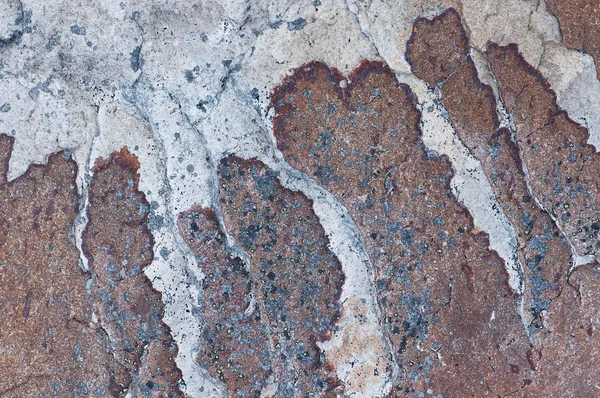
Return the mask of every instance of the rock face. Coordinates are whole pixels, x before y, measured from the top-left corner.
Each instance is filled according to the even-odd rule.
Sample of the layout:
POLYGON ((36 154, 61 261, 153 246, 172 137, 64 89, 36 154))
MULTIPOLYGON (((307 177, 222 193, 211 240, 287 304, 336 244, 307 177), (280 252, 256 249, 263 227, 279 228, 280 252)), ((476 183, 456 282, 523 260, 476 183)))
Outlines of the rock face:
POLYGON ((555 95, 541 74, 525 62, 515 46, 502 47, 490 45, 488 49, 488 56, 493 71, 497 79, 504 101, 512 116, 515 127, 515 138, 520 145, 523 156, 523 162, 529 171, 529 178, 533 193, 556 218, 580 255, 594 254, 599 250, 598 233, 600 229, 598 200, 596 196, 598 181, 596 177, 600 159, 592 145, 587 144, 588 131, 571 120, 566 112, 558 108, 555 95))
POLYGON ((312 209, 312 202, 301 193, 282 187, 275 172, 257 160, 246 160, 232 156, 221 160, 218 172, 220 191, 218 202, 227 228, 239 246, 249 257, 249 268, 238 258, 231 255, 225 244, 225 235, 213 210, 199 207, 179 215, 179 228, 204 274, 204 315, 206 320, 202 350, 197 362, 227 387, 229 396, 258 396, 269 380, 278 396, 286 396, 341 393, 339 382, 316 343, 329 339, 340 311, 339 297, 344 280, 339 261, 327 247, 327 239, 312 209))
POLYGON ((339 299, 344 278, 339 261, 327 247, 327 239, 312 208, 312 201, 301 193, 284 188, 279 182, 277 174, 259 161, 243 159, 231 156, 221 160, 218 171, 219 190, 218 203, 223 215, 225 226, 249 257, 249 271, 256 283, 255 294, 258 308, 271 332, 271 341, 274 348, 272 365, 278 394, 285 396, 319 394, 336 389, 340 385, 316 343, 326 341, 330 336, 340 311, 339 299))
MULTIPOLYGON (((539 72, 525 62, 515 46, 502 47, 490 44, 487 54, 492 70, 496 76, 501 93, 514 121, 516 141, 522 153, 523 161, 529 172, 529 180, 534 195, 554 216, 577 251, 582 254, 595 254, 597 249, 597 221, 598 214, 596 202, 597 180, 594 176, 599 161, 594 147, 586 143, 588 137, 587 130, 576 124, 556 105, 555 96, 539 72)), ((596 364, 599 341, 594 335, 599 304, 592 298, 596 295, 597 261, 591 264, 579 267, 569 275, 570 285, 562 295, 557 308, 549 311, 545 333, 537 383, 531 387, 534 395, 539 391, 543 396, 558 388, 566 395, 594 396, 597 388, 594 380, 599 374, 596 364), (577 365, 564 365, 575 355, 577 365)))
POLYGON ((89 268, 94 277, 91 297, 94 312, 110 341, 114 366, 111 372, 110 394, 115 395, 130 393, 137 396, 164 396, 173 397, 181 395, 178 384, 181 374, 174 361, 177 351, 168 329, 162 321, 163 311, 160 293, 154 290, 148 278, 143 272, 153 259, 153 238, 147 225, 149 205, 144 196, 138 189, 139 176, 137 172, 139 165, 136 157, 123 148, 120 152, 114 153, 106 160, 99 158, 92 170, 94 174, 89 188, 88 225, 83 234, 83 251, 89 261, 89 268))
POLYGON ((0 0, 0 397, 354 397, 598 397, 600 370, 599 314, 600 246, 599 159, 600 125, 600 2, 596 0, 378 0, 244 1, 160 2, 145 0, 102 2, 0 0))
POLYGON ((84 273, 77 249, 72 242, 71 230, 79 204, 75 181, 76 165, 65 152, 52 155, 45 166, 33 166, 19 179, 6 184, 6 168, 14 140, 0 135, 3 183, 0 187, 2 230, 1 248, 3 313, 1 341, 2 395, 14 397, 45 395, 52 396, 123 396, 129 392, 138 396, 180 396, 178 383, 181 376, 173 361, 176 350, 168 330, 162 322, 162 304, 159 293, 154 291, 142 271, 152 258, 151 237, 145 225, 147 214, 140 211, 145 201, 137 189, 136 159, 125 151, 114 155, 106 165, 99 164, 91 186, 90 200, 95 205, 84 243, 91 270, 84 273))
POLYGON ((400 373, 391 395, 456 392, 457 396, 497 394, 504 395, 529 376, 530 366, 527 360, 529 343, 516 310, 515 299, 507 283, 507 276, 501 259, 489 249, 486 236, 475 232, 469 215, 450 192, 449 183, 453 173, 448 161, 424 150, 419 131, 419 116, 414 97, 407 86, 399 84, 390 70, 379 63, 364 63, 349 76, 350 84, 344 89, 339 88, 344 77, 322 64, 312 63, 299 69, 278 88, 273 96, 275 135, 278 146, 290 164, 314 178, 348 208, 360 231, 375 269, 375 282, 386 333, 393 346, 400 373))
POLYGON ((549 0, 547 3, 548 11, 554 15, 558 20, 563 39, 564 45, 570 48, 584 51, 593 57, 595 62, 598 73, 600 75, 600 5, 597 0, 579 0, 568 2, 563 2, 559 0, 549 0))
POLYGON ((262 321, 261 310, 253 301, 255 294, 255 285, 244 263, 228 251, 225 244, 225 235, 219 226, 217 217, 214 210, 198 207, 180 214, 178 221, 180 230, 186 242, 193 252, 205 276, 203 283, 204 295, 204 315, 206 322, 204 328, 202 351, 197 359, 198 363, 210 372, 211 376, 226 385, 230 396, 257 396, 265 386, 269 377, 272 373, 272 358, 274 351, 269 338, 270 334, 266 324, 262 321))
POLYGON ((0 140, 0 221, 0 261, 1 267, 0 292, 2 299, 2 312, 0 316, 0 374, 0 395, 8 397, 39 396, 81 396, 85 394, 109 394, 111 383, 110 344, 108 338, 99 325, 92 325, 92 311, 85 284, 91 278, 76 265, 79 258, 77 249, 69 240, 69 228, 77 215, 78 197, 74 181, 77 165, 64 153, 52 155, 45 166, 33 166, 19 179, 6 184, 6 172, 14 140, 2 134, 0 140))
POLYGON ((532 195, 521 159, 519 146, 512 141, 511 132, 500 124, 496 111, 496 101, 491 88, 480 81, 473 61, 468 51, 468 45, 460 17, 457 12, 451 9, 431 21, 424 19, 417 20, 408 47, 407 57, 416 75, 433 87, 437 87, 457 135, 474 156, 479 160, 501 206, 516 233, 519 258, 523 268, 524 305, 527 312, 524 319, 533 334, 540 326, 542 312, 547 311, 552 300, 560 294, 567 281, 567 272, 572 264, 570 248, 565 237, 546 210, 539 207, 537 198, 532 195), (446 38, 440 42, 439 37, 446 38))

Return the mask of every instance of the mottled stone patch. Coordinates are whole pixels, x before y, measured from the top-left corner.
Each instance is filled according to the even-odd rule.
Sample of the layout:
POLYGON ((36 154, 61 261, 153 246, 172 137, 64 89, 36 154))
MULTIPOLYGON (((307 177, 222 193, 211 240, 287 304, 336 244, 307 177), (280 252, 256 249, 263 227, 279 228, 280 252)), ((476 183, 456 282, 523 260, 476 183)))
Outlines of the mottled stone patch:
POLYGON ((110 340, 112 361, 110 394, 115 396, 130 393, 136 396, 181 396, 178 385, 181 375, 174 361, 178 350, 173 342, 168 327, 162 322, 163 310, 160 293, 155 290, 143 271, 153 261, 153 238, 147 225, 149 206, 144 194, 138 190, 139 176, 137 172, 139 165, 136 156, 131 154, 126 148, 114 153, 106 160, 100 158, 96 160, 89 188, 89 203, 87 210, 89 221, 83 235, 83 250, 89 261, 89 267, 94 276, 91 297, 95 314, 110 340))
POLYGON ((542 75, 524 60, 514 45, 502 47, 493 44, 488 47, 487 54, 493 72, 497 78, 504 102, 511 114, 515 127, 515 138, 521 149, 524 163, 529 171, 529 179, 533 193, 545 208, 553 214, 580 255, 597 254, 600 250, 598 235, 600 228, 600 204, 598 198, 598 177, 600 170, 600 158, 592 145, 587 144, 589 135, 587 130, 571 120, 566 113, 557 106, 555 95, 542 75))
POLYGON ((534 396, 593 397, 598 395, 598 380, 600 376, 600 343, 598 335, 599 324, 600 280, 600 264, 595 263, 580 266, 571 274, 569 280, 570 284, 564 288, 560 297, 555 300, 544 321, 542 348, 538 358, 533 358, 536 363, 536 371, 532 376, 532 383, 525 388, 523 396, 534 396))
POLYGON ((312 201, 303 194, 283 187, 275 172, 259 161, 229 156, 221 161, 218 169, 219 191, 218 204, 223 214, 225 225, 240 247, 248 253, 250 260, 249 272, 256 285, 255 292, 260 311, 272 332, 271 339, 275 349, 273 356, 273 370, 278 396, 304 396, 328 392, 337 388, 339 384, 334 371, 327 365, 325 356, 317 346, 316 342, 328 340, 331 336, 332 329, 340 314, 341 306, 339 299, 344 278, 340 263, 327 246, 328 240, 312 208, 312 201))
POLYGON ((584 51, 593 57, 596 65, 597 72, 600 76, 600 3, 596 0, 574 0, 570 1, 556 0, 546 0, 547 10, 558 19, 564 45, 570 48, 584 51))
POLYGON ((77 266, 79 255, 77 248, 69 239, 69 230, 76 216, 79 200, 75 184, 76 164, 65 152, 50 155, 47 165, 31 165, 24 175, 7 184, 6 175, 14 139, 0 134, 0 298, 0 396, 10 398, 41 396, 73 397, 110 395, 110 348, 108 338, 98 325, 92 323, 92 312, 85 286, 90 277, 77 266))
POLYGON ((211 376, 224 384, 230 397, 248 397, 259 396, 271 372, 271 363, 272 349, 266 325, 262 322, 260 309, 252 299, 254 295, 251 277, 240 259, 231 255, 226 248, 225 235, 220 229, 216 215, 212 209, 196 207, 178 216, 178 225, 182 236, 195 255, 198 265, 202 269, 205 278, 203 282, 205 324, 201 351, 197 360, 202 367, 208 370, 211 376))
POLYGON ((480 81, 473 61, 464 42, 465 34, 459 14, 451 9, 432 20, 420 19, 416 21, 410 41, 410 54, 408 58, 416 75, 424 80, 431 86, 441 88, 441 97, 457 135, 474 156, 479 160, 492 187, 497 200, 516 232, 519 256, 525 276, 524 295, 526 310, 525 319, 533 333, 542 327, 541 314, 547 311, 553 299, 559 295, 567 280, 567 273, 572 263, 570 246, 548 213, 538 207, 528 188, 518 146, 512 141, 510 132, 506 128, 501 128, 496 111, 496 102, 491 88, 480 81), (434 53, 425 50, 440 37, 455 38, 456 43, 438 41, 434 53), (438 59, 437 66, 432 73, 432 59, 438 59), (442 70, 442 65, 451 73, 445 74, 442 70), (436 76, 442 80, 433 80, 436 76))
MULTIPOLYGON (((555 96, 540 73, 525 62, 515 45, 502 47, 492 44, 488 46, 487 55, 499 85, 503 99, 513 118, 516 130, 515 135, 529 173, 529 181, 537 198, 553 212, 577 249, 586 254, 595 254, 597 247, 596 237, 598 228, 589 226, 597 222, 597 206, 595 196, 598 190, 597 181, 597 155, 593 146, 587 144, 587 130, 577 125, 556 105, 555 96)), ((597 380, 600 375, 598 360, 599 343, 597 334, 598 306, 598 283, 600 276, 598 264, 595 260, 592 264, 578 266, 569 276, 569 283, 547 312, 542 318, 542 346, 531 385, 527 387, 526 393, 535 396, 555 395, 558 390, 564 396, 597 396, 597 380)))
MULTIPOLYGON (((483 396, 508 393, 524 383, 531 369, 526 357, 530 346, 521 324, 502 260, 488 248, 487 236, 474 230, 472 218, 451 193, 452 168, 446 157, 441 157, 424 149, 419 128, 420 117, 413 95, 407 86, 398 83, 393 73, 380 63, 365 61, 346 79, 337 71, 315 61, 298 69, 274 91, 272 105, 275 110, 274 131, 278 147, 290 164, 316 180, 346 206, 358 227, 375 269, 375 282, 385 331, 392 344, 400 373, 389 396, 417 396, 427 394, 450 396, 483 396)), ((436 60, 443 72, 452 66, 441 58, 436 60)), ((430 68, 431 76, 439 77, 438 69, 430 68)))

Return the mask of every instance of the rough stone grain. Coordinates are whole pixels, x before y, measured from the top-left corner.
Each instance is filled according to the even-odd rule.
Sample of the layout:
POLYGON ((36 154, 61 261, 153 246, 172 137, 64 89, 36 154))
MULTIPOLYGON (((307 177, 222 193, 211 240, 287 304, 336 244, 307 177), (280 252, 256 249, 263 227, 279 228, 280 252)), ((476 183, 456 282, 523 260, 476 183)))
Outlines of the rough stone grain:
POLYGON ((249 256, 251 276, 256 283, 256 297, 260 311, 273 332, 272 339, 276 351, 273 364, 277 394, 283 396, 307 395, 342 391, 337 378, 317 344, 330 339, 335 323, 340 315, 341 305, 339 301, 344 278, 340 263, 327 246, 328 240, 312 208, 312 201, 303 194, 283 187, 279 181, 276 173, 258 160, 245 160, 232 155, 221 160, 218 170, 219 191, 218 202, 228 232, 232 234, 238 244, 249 256))
POLYGON ((489 249, 486 234, 475 233, 469 213, 459 205, 449 188, 452 171, 448 160, 425 150, 420 138, 419 119, 414 97, 407 86, 398 84, 392 72, 380 63, 364 62, 348 77, 349 84, 343 90, 339 83, 346 80, 339 72, 319 63, 310 63, 297 70, 278 87, 273 96, 275 134, 278 147, 291 165, 306 173, 335 195, 349 210, 360 231, 375 269, 375 281, 386 334, 393 346, 400 372, 390 396, 412 396, 429 392, 446 396, 481 396, 510 393, 515 386, 523 383, 531 370, 525 355, 530 346, 521 324, 502 260, 489 249))
POLYGON ((409 47, 410 52, 408 56, 416 75, 434 86, 440 87, 440 97, 448 111, 450 119, 459 138, 480 162, 493 189, 497 200, 516 233, 520 262, 523 267, 525 304, 527 312, 523 315, 532 333, 542 326, 539 314, 548 309, 553 299, 559 295, 567 281, 567 273, 572 265, 571 252, 569 244, 548 213, 539 207, 529 191, 518 147, 512 140, 510 130, 500 127, 496 109, 497 105, 491 88, 480 81, 473 61, 468 52, 465 41, 466 37, 459 14, 451 9, 431 21, 423 19, 416 21, 409 47), (454 38, 455 44, 435 40, 439 37, 454 38), (427 43, 436 43, 437 47, 433 52, 427 43), (432 72, 433 58, 437 59, 437 66, 432 72))
POLYGON ((548 11, 558 19, 564 45, 570 48, 581 50, 589 54, 594 58, 598 74, 600 74, 600 3, 596 0, 576 0, 567 2, 558 0, 547 0, 548 11))
POLYGON ((75 397, 87 394, 98 396, 110 394, 110 352, 109 340, 99 325, 94 323, 86 287, 90 277, 77 266, 79 255, 77 249, 69 240, 69 230, 76 215, 79 201, 75 185, 76 164, 65 152, 51 155, 46 165, 32 165, 22 177, 7 183, 6 173, 14 139, 0 134, 0 295, 3 299, 0 320, 0 395, 4 397, 44 396, 75 397))
POLYGON ((600 210, 597 196, 598 182, 597 176, 600 169, 600 160, 594 146, 587 144, 588 135, 587 130, 571 120, 566 112, 557 107, 555 95, 542 75, 523 60, 516 46, 501 47, 491 44, 487 52, 493 72, 496 77, 505 103, 514 121, 516 141, 521 149, 524 164, 529 172, 529 181, 533 194, 539 201, 555 218, 580 255, 594 255, 599 251, 598 232, 600 228, 600 210))
POLYGON ((196 207, 179 215, 178 222, 182 236, 195 255, 197 261, 205 276, 203 283, 204 295, 204 311, 205 321, 202 345, 202 351, 197 359, 200 365, 209 371, 210 375, 224 384, 230 397, 246 397, 259 396, 271 373, 271 363, 272 349, 266 326, 262 320, 260 310, 252 300, 254 296, 252 280, 242 261, 227 251, 225 243, 226 237, 219 226, 217 217, 213 210, 200 207, 196 207))
POLYGON ((147 225, 150 206, 143 193, 138 190, 139 176, 137 172, 139 165, 137 158, 124 147, 120 152, 115 152, 108 159, 98 158, 92 171, 94 173, 89 187, 88 224, 83 234, 83 249, 93 276, 91 298, 93 302, 93 308, 101 326, 110 340, 113 366, 111 377, 110 395, 121 395, 129 393, 135 396, 182 396, 178 384, 182 376, 174 361, 177 354, 177 348, 172 339, 169 328, 162 322, 163 308, 160 293, 153 289, 150 281, 143 272, 153 259, 153 238, 147 225))

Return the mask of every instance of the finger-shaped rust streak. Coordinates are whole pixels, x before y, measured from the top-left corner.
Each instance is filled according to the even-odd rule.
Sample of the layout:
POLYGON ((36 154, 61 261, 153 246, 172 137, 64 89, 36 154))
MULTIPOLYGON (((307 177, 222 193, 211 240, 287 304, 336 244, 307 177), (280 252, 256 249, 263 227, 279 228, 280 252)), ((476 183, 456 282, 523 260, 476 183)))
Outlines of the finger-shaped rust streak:
POLYGON ((587 130, 569 119, 568 114, 556 105, 556 96, 543 76, 523 59, 516 46, 501 47, 496 45, 489 45, 487 53, 493 72, 497 78, 503 99, 512 116, 516 128, 515 137, 522 151, 524 163, 529 171, 529 181, 534 194, 548 211, 553 214, 580 255, 595 254, 600 251, 598 236, 600 229, 600 205, 598 196, 600 165, 600 157, 592 145, 587 144, 588 136, 587 130))
POLYGON ((254 293, 252 288, 253 283, 242 261, 228 253, 224 243, 225 235, 220 229, 214 210, 196 207, 178 216, 179 230, 187 244, 192 250, 205 276, 203 283, 205 324, 201 352, 197 359, 201 366, 209 371, 212 377, 220 381, 226 386, 229 397, 258 397, 271 372, 271 348, 266 326, 262 321, 260 311, 251 301, 254 293))
POLYGON ((153 238, 147 225, 149 206, 143 193, 138 190, 139 175, 137 171, 139 166, 136 156, 124 148, 119 152, 115 152, 106 160, 99 158, 96 162, 89 188, 88 223, 83 235, 83 249, 94 277, 92 297, 95 311, 103 328, 109 337, 112 350, 111 396, 124 395, 129 392, 134 396, 164 396, 173 397, 181 395, 178 385, 181 375, 175 364, 177 349, 171 337, 168 327, 162 322, 163 312, 161 294, 154 289, 143 271, 153 260, 153 238))
MULTIPOLYGON (((530 368, 525 355, 530 346, 521 324, 502 260, 488 248, 487 235, 474 232, 472 218, 451 193, 452 168, 447 158, 428 154, 423 145, 419 128, 420 115, 416 107, 414 97, 407 86, 399 84, 391 70, 378 63, 365 61, 349 76, 347 88, 341 90, 340 83, 345 79, 339 72, 319 63, 311 63, 296 70, 273 94, 272 106, 276 111, 274 122, 277 145, 291 165, 314 178, 340 200, 350 212, 361 233, 375 269, 376 286, 386 334, 391 341, 401 371, 392 391, 391 396, 416 396, 420 393, 447 396, 482 396, 508 393, 529 377, 530 368)), ((435 79, 441 79, 451 65, 441 58, 431 62, 441 62, 440 73, 434 72, 435 79)))
POLYGON ((32 165, 24 175, 6 184, 7 167, 13 144, 13 139, 0 134, 0 250, 0 396, 10 398, 41 396, 77 397, 85 394, 110 395, 110 355, 107 346, 108 341, 104 333, 92 323, 92 310, 86 291, 86 281, 90 278, 77 265, 79 254, 77 248, 69 240, 69 230, 76 216, 79 200, 75 184, 76 164, 65 153, 51 154, 46 165, 32 165))
POLYGON ((562 35, 563 40, 565 47, 581 50, 591 55, 594 59, 597 72, 600 76, 600 3, 596 0, 573 0, 569 1, 559 0, 546 0, 548 11, 557 17, 562 35))
MULTIPOLYGON (((537 198, 554 213, 579 252, 595 254, 598 249, 597 236, 598 226, 597 193, 598 157, 593 146, 587 144, 587 130, 574 123, 556 104, 554 94, 541 74, 525 62, 515 45, 504 47, 491 44, 486 53, 499 86, 504 101, 511 113, 515 125, 517 142, 523 154, 523 160, 529 171, 529 181, 537 198)), ((541 354, 533 382, 524 393, 533 396, 555 396, 558 391, 561 396, 594 396, 598 394, 597 380, 600 376, 600 341, 596 332, 599 326, 598 296, 600 276, 598 262, 577 268, 569 277, 570 284, 565 287, 560 297, 555 299, 545 318, 541 354)))
POLYGON ((272 343, 277 351, 273 355, 273 372, 279 395, 285 397, 302 396, 329 391, 337 387, 339 382, 334 373, 326 364, 325 359, 316 343, 330 338, 341 309, 339 299, 344 278, 340 263, 327 246, 328 240, 312 208, 312 201, 303 194, 283 187, 279 181, 276 173, 257 160, 243 160, 232 155, 220 161, 218 176, 220 189, 218 201, 227 229, 250 258, 250 274, 256 285, 256 297, 262 314, 272 331, 272 343))
POLYGON ((526 320, 531 326, 530 331, 535 332, 542 327, 541 314, 549 309, 552 299, 559 295, 567 280, 567 275, 571 262, 571 251, 568 243, 548 213, 538 207, 529 191, 518 147, 512 140, 509 130, 499 127, 494 95, 490 87, 481 83, 465 42, 466 37, 460 17, 456 11, 450 9, 432 20, 419 19, 415 22, 412 36, 409 42, 407 57, 415 74, 432 86, 441 86, 442 98, 455 131, 463 143, 480 162, 498 201, 516 233, 520 261, 524 266, 525 280, 524 299, 529 314, 525 314, 526 320), (439 38, 454 38, 454 43, 439 38), (449 72, 444 75, 441 65, 449 72))

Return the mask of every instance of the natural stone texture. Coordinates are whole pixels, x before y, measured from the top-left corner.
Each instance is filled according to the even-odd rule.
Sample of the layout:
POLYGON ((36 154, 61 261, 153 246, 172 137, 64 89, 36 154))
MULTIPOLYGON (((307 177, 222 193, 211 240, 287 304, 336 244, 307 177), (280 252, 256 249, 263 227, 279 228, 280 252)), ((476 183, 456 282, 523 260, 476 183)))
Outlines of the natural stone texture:
MULTIPOLYGON (((595 198, 597 187, 594 170, 597 156, 592 146, 586 144, 587 131, 570 120, 564 111, 560 110, 555 102, 555 97, 542 76, 522 59, 516 46, 502 47, 492 44, 488 48, 487 55, 505 101, 514 121, 516 130, 515 135, 529 173, 529 181, 538 200, 552 210, 576 248, 587 253, 595 253, 598 245, 594 243, 598 230, 585 225, 597 217, 595 198)), ((598 264, 595 260, 592 264, 578 266, 569 276, 569 285, 564 288, 560 298, 555 299, 547 314, 542 317, 541 349, 535 377, 525 393, 534 396, 553 395, 560 391, 561 396, 593 396, 597 394, 596 380, 599 376, 597 360, 600 345, 594 332, 597 328, 596 319, 598 314, 597 297, 598 264)))
POLYGON ((530 346, 516 310, 515 299, 507 283, 507 275, 501 259, 489 249, 486 235, 475 232, 469 213, 459 204, 448 188, 452 173, 449 161, 425 150, 420 138, 419 119, 414 97, 407 86, 398 84, 392 72, 380 63, 364 62, 349 76, 347 88, 340 88, 345 80, 340 73, 314 61, 297 70, 276 89, 272 102, 276 114, 274 122, 277 144, 290 164, 314 178, 347 207, 356 223, 375 268, 376 287, 386 333, 392 344, 400 372, 390 396, 409 396, 428 393, 450 396, 483 396, 508 393, 525 382, 531 369, 526 357, 530 346))
POLYGON ((572 272, 569 278, 569 285, 564 288, 560 297, 556 299, 543 320, 544 327, 540 335, 541 347, 538 358, 532 358, 535 363, 535 371, 532 375, 532 383, 523 390, 522 396, 531 396, 592 397, 597 395, 598 386, 597 381, 600 376, 600 343, 597 332, 599 327, 598 316, 600 269, 599 263, 594 263, 580 266, 572 272))
MULTIPOLYGON (((590 0, 279 0, 274 2, 204 0, 200 2, 0 0, 0 132, 16 138, 0 138, 0 290, 4 313, 0 315, 0 396, 178 396, 179 372, 168 359, 172 356, 183 373, 180 387, 191 397, 292 395, 278 382, 302 376, 300 385, 323 396, 384 397, 400 369, 400 381, 431 371, 395 396, 437 394, 444 389, 444 396, 476 396, 488 394, 485 383, 498 393, 513 392, 512 396, 597 396, 597 264, 580 265, 597 255, 595 147, 599 143, 598 3, 590 0), (198 204, 218 211, 215 169, 223 156, 255 157, 279 173, 284 185, 305 195, 301 213, 320 219, 310 226, 341 263, 331 268, 336 280, 314 308, 325 309, 331 319, 327 334, 299 337, 317 343, 307 352, 319 358, 317 374, 329 379, 327 389, 310 384, 304 373, 314 371, 292 355, 282 359, 276 343, 287 343, 278 324, 273 327, 265 305, 277 293, 263 292, 280 285, 259 271, 271 252, 243 254, 237 215, 223 216, 238 247, 226 247, 200 234, 191 240, 188 224, 180 236, 176 216, 198 204), (290 167, 292 151, 275 149, 270 94, 289 71, 317 59, 347 76, 364 59, 381 61, 417 96, 413 106, 402 104, 404 87, 398 88, 391 72, 315 79, 312 95, 328 92, 327 111, 318 107, 300 113, 297 130, 287 134, 318 149, 305 156, 321 155, 301 173, 290 167), (127 198, 111 202, 98 211, 87 205, 94 160, 127 146, 139 162, 139 187, 127 189, 141 209, 126 206, 134 223, 117 216, 127 198), (219 382, 216 370, 233 377, 243 358, 249 358, 260 346, 224 344, 218 359, 206 337, 231 342, 227 329, 216 330, 219 321, 256 326, 257 340, 266 341, 270 365, 243 360, 246 374, 255 374, 257 383, 251 387, 248 378, 219 382), (518 366, 519 375, 493 374, 482 351, 517 334, 516 352, 489 356, 518 366), (367 157, 351 179, 339 159, 321 148, 360 144, 362 153, 349 152, 344 159, 367 157), (493 71, 484 53, 487 43, 518 44, 522 57, 497 61, 493 71), (318 144, 311 129, 330 110, 333 119, 344 113, 358 124, 333 128, 318 144), (121 262, 129 234, 137 234, 129 251, 147 243, 137 262, 147 277, 121 262), (402 145, 377 133, 394 116, 411 138, 402 145), (431 209, 422 195, 394 198, 423 178, 446 178, 415 187, 445 205, 431 209), (82 242, 88 210, 94 215, 91 228, 103 229, 103 215, 114 221, 94 242, 82 242), (147 324, 155 334, 142 357, 140 351, 123 352, 122 344, 145 345, 137 324, 147 324), (202 272, 210 266, 242 269, 225 282, 202 272), (420 20, 406 51, 416 18, 433 19, 452 6, 462 18, 467 35, 451 11, 438 18, 436 24, 420 20), (486 248, 485 238, 458 237, 459 223, 465 232, 490 233, 490 245, 504 262, 486 248), (394 239, 385 224, 398 221, 395 211, 408 213, 394 239), (494 265, 468 261, 475 247, 494 265), (129 272, 123 279, 103 268, 112 264, 129 272), (237 285, 239 295, 219 296, 219 288, 237 285), (399 260, 404 230, 413 245, 399 260), (418 222, 443 216, 445 225, 424 226, 418 222), (425 322, 429 338, 409 336, 425 322), (114 243, 118 249, 106 252, 89 244, 114 243), (120 324, 110 306, 131 315, 120 324), (211 250, 215 262, 203 262, 198 254, 211 250), (141 226, 149 202, 149 233, 141 226), (370 94, 355 94, 373 78, 370 94), (128 304, 122 297, 126 291, 140 295, 128 304), (430 149, 448 155, 449 163, 438 160, 430 149), (336 139, 353 130, 352 139, 343 144, 336 139), (428 343, 442 335, 437 353, 428 343), (393 305, 408 323, 396 322, 393 305), (558 108, 548 93, 550 86, 557 95, 558 108), (95 249, 93 261, 80 248, 95 249), (419 253, 419 242, 426 242, 429 252, 419 253), (212 311, 205 298, 225 311, 212 311), (421 145, 432 158, 422 161, 421 145), (590 136, 566 118, 589 129, 590 136), (378 162, 398 170, 378 169, 378 162), (510 291, 502 267, 508 270, 510 291)), ((125 184, 119 167, 108 166, 102 184, 125 184)), ((303 105, 304 93, 280 98, 283 104, 303 105)), ((281 208, 261 201, 271 217, 281 208)), ((206 232, 219 228, 207 215, 206 232)), ((273 260, 279 268, 290 262, 273 260)))
POLYGON ((509 129, 501 128, 496 111, 496 102, 491 88, 480 81, 473 61, 467 50, 466 36, 458 13, 451 9, 432 20, 421 19, 416 21, 409 47, 409 57, 415 74, 432 86, 441 88, 441 97, 457 134, 463 143, 480 162, 490 182, 498 201, 516 233, 520 262, 523 266, 525 303, 527 311, 524 315, 532 333, 541 327, 541 312, 547 311, 553 299, 559 295, 567 281, 567 273, 572 263, 569 244, 548 213, 539 207, 529 191, 518 147, 512 140, 509 129), (448 40, 440 41, 439 36, 448 40))
POLYGON ((221 160, 218 170, 219 190, 218 203, 223 215, 227 231, 232 234, 238 244, 249 256, 250 265, 249 272, 256 285, 255 291, 258 308, 272 332, 271 340, 275 349, 272 366, 278 395, 288 397, 299 395, 304 396, 334 391, 341 392, 337 378, 317 344, 329 339, 340 312, 341 305, 339 299, 344 278, 339 261, 327 247, 328 240, 312 208, 312 201, 303 194, 283 187, 279 181, 276 173, 258 160, 245 160, 232 155, 221 160))
POLYGON ((14 140, 4 135, 0 135, 0 291, 2 307, 0 315, 0 395, 4 397, 46 396, 75 397, 84 395, 101 396, 111 394, 109 339, 98 325, 92 322, 92 310, 85 287, 90 277, 77 266, 79 255, 77 249, 69 240, 69 231, 77 212, 79 198, 75 185, 76 164, 64 152, 49 156, 47 165, 34 165, 21 177, 6 184, 6 171, 14 140))
POLYGON ((112 361, 110 395, 121 395, 129 393, 135 396, 182 396, 178 385, 181 375, 174 361, 177 351, 167 326, 162 322, 163 308, 160 293, 154 290, 144 271, 153 259, 153 238, 147 225, 149 206, 143 193, 138 190, 139 176, 137 172, 139 165, 136 157, 128 152, 126 147, 114 153, 107 159, 97 158, 89 188, 88 224, 83 234, 83 249, 93 275, 91 296, 93 307, 100 324, 110 340, 112 361))
POLYGON ((506 106, 510 112, 515 126, 515 139, 521 149, 524 164, 529 172, 529 181, 533 194, 539 201, 556 219, 580 255, 594 255, 599 251, 598 232, 600 228, 600 209, 597 196, 598 188, 598 174, 600 170, 600 159, 592 145, 587 144, 588 135, 587 130, 569 119, 568 115, 556 105, 556 97, 541 74, 523 60, 515 46, 501 47, 490 44, 487 54, 496 77, 506 106))
POLYGON ((566 47, 584 51, 589 54, 594 58, 598 74, 600 74, 600 2, 597 0, 575 0, 571 1, 551 0, 547 0, 548 11, 558 18, 563 41, 566 47))
POLYGON ((244 397, 259 396, 272 372, 271 359, 273 348, 269 339, 267 328, 261 317, 261 310, 253 300, 255 293, 252 288, 254 284, 243 262, 230 254, 225 245, 225 235, 221 230, 214 210, 200 207, 194 207, 188 211, 180 214, 178 218, 178 225, 185 242, 192 250, 205 278, 203 282, 204 296, 204 313, 205 321, 202 345, 202 350, 197 359, 200 365, 209 371, 211 376, 224 384, 230 397, 244 397))

